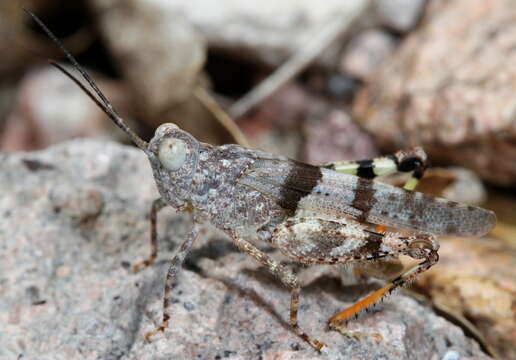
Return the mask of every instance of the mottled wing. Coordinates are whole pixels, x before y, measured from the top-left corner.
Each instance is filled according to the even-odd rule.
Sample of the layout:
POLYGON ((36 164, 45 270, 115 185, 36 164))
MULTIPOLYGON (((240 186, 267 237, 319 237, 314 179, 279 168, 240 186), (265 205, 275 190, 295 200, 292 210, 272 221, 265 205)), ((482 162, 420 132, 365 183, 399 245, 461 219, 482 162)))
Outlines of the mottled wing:
POLYGON ((313 189, 318 184, 322 177, 319 167, 297 162, 291 160, 273 159, 258 159, 246 173, 239 180, 239 182, 259 191, 275 200, 277 204, 286 209, 295 211, 301 199, 312 193, 313 189))
POLYGON ((431 233, 439 235, 474 236, 482 235, 491 230, 496 221, 494 213, 488 210, 451 201, 416 192, 409 191, 382 183, 369 180, 323 168, 290 160, 274 159, 257 159, 254 163, 239 180, 240 183, 254 189, 275 200, 278 205, 286 209, 317 215, 324 215, 338 219, 344 216, 349 216, 360 221, 431 233))

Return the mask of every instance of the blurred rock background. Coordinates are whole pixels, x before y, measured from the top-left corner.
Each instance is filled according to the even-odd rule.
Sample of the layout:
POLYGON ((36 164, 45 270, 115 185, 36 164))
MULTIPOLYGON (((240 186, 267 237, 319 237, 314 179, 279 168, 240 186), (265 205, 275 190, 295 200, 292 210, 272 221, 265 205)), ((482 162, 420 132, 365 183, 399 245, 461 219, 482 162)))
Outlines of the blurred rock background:
MULTIPOLYGON (((18 152, 41 150, 44 158, 46 149, 61 142, 84 137, 129 142, 79 89, 47 63, 47 58, 64 61, 61 53, 22 10, 23 6, 35 12, 87 69, 121 114, 143 138, 149 139, 157 125, 173 121, 202 140, 213 144, 240 143, 316 164, 336 160, 369 158, 416 145, 424 146, 434 167, 417 190, 495 209, 500 223, 485 239, 441 239, 441 262, 416 282, 414 290, 426 297, 436 312, 459 327, 491 357, 516 360, 516 191, 516 7, 512 0, 327 0, 264 0, 259 3, 227 0, 80 0, 75 2, 54 0, 1 0, 0 11, 0 158, 27 156, 18 152), (232 117, 228 119, 212 106, 215 101, 232 117)), ((16 254, 8 228, 8 215, 0 219, 0 256, 31 262, 36 267, 41 259, 28 253, 16 254)), ((8 197, 10 189, 3 187, 0 211, 4 215, 24 197, 8 197)), ((0 274, 0 298, 10 293, 0 274)), ((0 309, 10 314, 11 308, 0 301, 0 309)), ((24 166, 40 168, 39 163, 27 162, 24 166)), ((201 253, 200 258, 213 259, 213 254, 201 253)), ((282 359, 291 358, 274 348, 282 359)), ((239 358, 230 352, 226 358, 239 358)), ((397 184, 401 179, 386 179, 397 184)))

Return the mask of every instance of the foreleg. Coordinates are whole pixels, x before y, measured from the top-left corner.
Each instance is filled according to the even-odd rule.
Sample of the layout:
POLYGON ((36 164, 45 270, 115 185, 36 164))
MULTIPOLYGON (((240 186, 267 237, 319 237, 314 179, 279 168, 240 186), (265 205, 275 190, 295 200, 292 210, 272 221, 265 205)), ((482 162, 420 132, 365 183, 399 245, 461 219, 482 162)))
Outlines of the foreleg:
POLYGON ((198 236, 198 227, 197 223, 194 223, 191 230, 177 252, 172 259, 170 266, 167 273, 163 301, 163 315, 161 325, 144 336, 147 341, 154 335, 159 332, 163 332, 168 327, 171 316, 172 292, 172 288, 175 281, 185 259, 198 236))
POLYGON ((154 200, 152 205, 150 214, 151 232, 150 237, 151 253, 149 257, 145 260, 133 266, 133 271, 137 272, 148 266, 154 264, 157 257, 158 248, 157 243, 157 231, 156 227, 157 221, 157 213, 163 208, 167 205, 162 198, 159 198, 154 200))

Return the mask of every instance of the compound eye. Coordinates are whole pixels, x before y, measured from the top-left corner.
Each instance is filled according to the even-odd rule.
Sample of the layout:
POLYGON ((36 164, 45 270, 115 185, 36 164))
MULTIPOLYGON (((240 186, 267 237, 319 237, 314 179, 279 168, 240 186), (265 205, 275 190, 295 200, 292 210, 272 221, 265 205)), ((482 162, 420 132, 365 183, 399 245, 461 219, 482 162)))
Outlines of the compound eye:
POLYGON ((175 171, 182 167, 185 162, 187 158, 188 153, 188 149, 187 144, 183 140, 175 138, 169 138, 163 140, 159 146, 158 155, 160 161, 163 166, 167 169, 171 171, 175 171))

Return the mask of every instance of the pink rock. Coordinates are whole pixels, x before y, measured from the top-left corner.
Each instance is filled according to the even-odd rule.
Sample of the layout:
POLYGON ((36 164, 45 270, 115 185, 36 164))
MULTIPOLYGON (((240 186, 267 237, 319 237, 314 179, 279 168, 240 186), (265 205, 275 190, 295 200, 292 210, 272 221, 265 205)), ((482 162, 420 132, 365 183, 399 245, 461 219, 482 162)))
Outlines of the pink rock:
POLYGON ((516 36, 516 24, 512 21, 516 15, 516 7, 510 2, 499 1, 473 2, 465 0, 448 1, 438 0, 430 2, 421 27, 408 37, 394 57, 355 99, 352 116, 374 135, 383 149, 389 151, 414 145, 423 145, 433 163, 455 164, 472 169, 490 182, 501 185, 514 185, 516 181, 516 85, 516 54, 513 50, 516 36))
POLYGON ((394 52, 396 44, 394 37, 383 31, 375 29, 370 29, 354 37, 344 54, 341 60, 340 67, 341 72, 351 75, 364 81, 370 79, 379 68, 381 64, 385 62, 394 52))
MULTIPOLYGON (((0 137, 0 148, 9 151, 40 149, 72 138, 81 137, 114 138, 110 133, 113 128, 105 114, 90 100, 86 94, 64 75, 53 67, 47 66, 29 71, 20 85, 13 109, 7 118, 4 130, 0 137)), ((122 88, 111 82, 106 81, 95 76, 96 80, 120 110, 124 109, 121 96, 122 88)))
POLYGON ((322 118, 317 121, 308 122, 305 128, 306 138, 304 153, 304 159, 308 162, 314 164, 321 164, 332 161, 369 159, 374 157, 378 154, 372 138, 352 122, 348 114, 341 110, 334 109, 323 113, 322 118))

